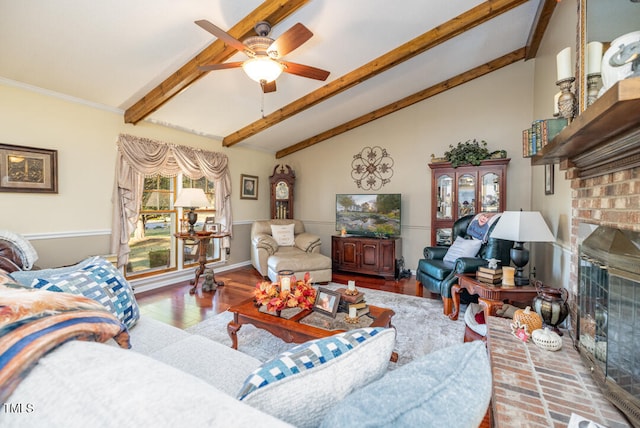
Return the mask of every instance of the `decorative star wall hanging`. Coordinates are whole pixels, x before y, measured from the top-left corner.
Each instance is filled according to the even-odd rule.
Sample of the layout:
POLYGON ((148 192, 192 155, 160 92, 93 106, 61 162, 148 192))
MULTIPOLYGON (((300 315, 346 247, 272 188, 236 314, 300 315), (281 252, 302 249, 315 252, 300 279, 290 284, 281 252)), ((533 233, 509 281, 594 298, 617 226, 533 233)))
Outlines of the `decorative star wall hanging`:
POLYGON ((372 148, 368 147, 363 148, 361 152, 353 156, 351 175, 358 187, 367 190, 377 190, 386 184, 390 182, 390 179, 393 175, 393 160, 389 155, 386 149, 377 146, 372 148))

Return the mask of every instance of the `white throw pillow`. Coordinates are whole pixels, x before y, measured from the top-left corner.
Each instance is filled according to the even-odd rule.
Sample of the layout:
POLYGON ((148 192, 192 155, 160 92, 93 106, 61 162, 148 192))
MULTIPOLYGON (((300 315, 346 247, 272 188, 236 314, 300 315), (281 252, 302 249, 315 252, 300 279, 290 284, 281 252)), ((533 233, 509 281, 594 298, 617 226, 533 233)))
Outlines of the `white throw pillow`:
POLYGON ((287 225, 271 225, 272 235, 275 240, 279 246, 293 246, 295 241, 294 240, 294 230, 296 224, 292 223, 287 225))
POLYGON ((445 255, 443 261, 451 263, 455 263, 458 258, 465 257, 475 257, 478 253, 482 244, 482 241, 477 239, 465 239, 459 236, 458 236, 445 255))

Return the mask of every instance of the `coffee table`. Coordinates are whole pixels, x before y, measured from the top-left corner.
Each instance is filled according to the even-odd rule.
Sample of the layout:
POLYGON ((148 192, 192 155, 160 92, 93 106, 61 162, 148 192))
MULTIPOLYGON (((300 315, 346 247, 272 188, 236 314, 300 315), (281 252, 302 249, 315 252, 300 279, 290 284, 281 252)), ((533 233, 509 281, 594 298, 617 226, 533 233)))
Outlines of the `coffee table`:
MULTIPOLYGON (((237 349, 238 345, 237 331, 245 324, 251 324, 258 328, 265 330, 288 343, 302 343, 309 340, 327 337, 347 330, 328 330, 301 323, 302 319, 311 314, 312 310, 304 310, 288 319, 260 311, 251 298, 239 304, 231 306, 228 310, 234 314, 234 319, 228 323, 227 330, 232 342, 232 348, 237 349)), ((374 319, 370 327, 393 327, 390 320, 395 314, 394 310, 369 305, 369 315, 374 319)), ((390 361, 397 361, 398 355, 394 352, 390 361)))

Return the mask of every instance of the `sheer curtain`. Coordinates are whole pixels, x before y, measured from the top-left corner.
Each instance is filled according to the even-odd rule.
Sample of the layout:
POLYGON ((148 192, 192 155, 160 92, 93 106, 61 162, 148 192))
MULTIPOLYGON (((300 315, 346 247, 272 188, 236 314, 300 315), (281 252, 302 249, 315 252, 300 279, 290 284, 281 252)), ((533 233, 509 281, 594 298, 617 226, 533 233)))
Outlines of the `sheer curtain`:
MULTIPOLYGON (((117 152, 115 178, 113 194, 113 205, 111 251, 117 254, 118 267, 122 267, 127 263, 130 250, 128 244, 129 238, 135 227, 139 213, 143 189, 144 177, 156 175, 175 176, 180 172, 194 180, 204 177, 215 183, 215 198, 216 220, 222 227, 222 231, 232 234, 231 189, 231 180, 228 164, 228 158, 225 154, 197 149, 190 147, 176 145, 120 133, 117 143, 117 152)), ((226 238, 223 247, 230 245, 226 238)))

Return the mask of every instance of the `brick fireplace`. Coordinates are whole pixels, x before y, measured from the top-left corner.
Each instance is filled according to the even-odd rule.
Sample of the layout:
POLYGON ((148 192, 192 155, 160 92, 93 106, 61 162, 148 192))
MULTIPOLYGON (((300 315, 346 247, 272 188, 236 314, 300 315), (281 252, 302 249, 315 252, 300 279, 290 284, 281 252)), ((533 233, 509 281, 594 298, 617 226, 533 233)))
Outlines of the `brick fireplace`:
MULTIPOLYGON (((571 247, 570 298, 571 327, 575 332, 576 309, 575 305, 578 285, 579 245, 584 237, 584 225, 601 226, 607 226, 625 230, 640 231, 640 166, 620 171, 589 178, 571 178, 572 202, 571 247)), ((573 172, 569 171, 567 175, 571 176, 573 172)))
MULTIPOLYGON (((565 285, 569 292, 571 338, 575 339, 578 316, 578 292, 580 285, 580 245, 589 234, 601 226, 627 231, 640 232, 640 114, 640 78, 629 78, 618 82, 578 116, 532 159, 532 165, 559 164, 571 186, 571 216, 570 237, 571 259, 569 284, 565 285)), ((566 365, 548 363, 549 358, 538 358, 527 349, 515 354, 526 354, 528 359, 517 365, 499 365, 501 334, 494 334, 494 344, 489 343, 494 371, 507 373, 500 385, 506 390, 505 400, 501 399, 500 390, 494 386, 493 404, 496 426, 511 426, 508 415, 517 415, 521 420, 523 411, 531 419, 541 415, 548 421, 546 426, 566 426, 570 412, 584 412, 577 404, 583 402, 591 404, 594 410, 593 419, 609 426, 626 426, 629 424, 614 422, 616 411, 610 411, 611 404, 590 385, 571 385, 575 398, 554 395, 557 389, 548 387, 546 376, 557 375, 564 389, 567 376, 586 382, 598 377, 591 377, 589 364, 582 365, 572 342, 561 351, 566 365), (514 406, 510 414, 507 407, 514 401, 514 394, 526 402, 528 407, 514 406), (533 383, 519 378, 520 374, 533 374, 533 383), (541 398, 539 405, 529 402, 529 397, 541 398), (559 409, 557 403, 566 403, 566 409, 559 409)), ((638 306, 638 292, 630 299, 638 306)))

